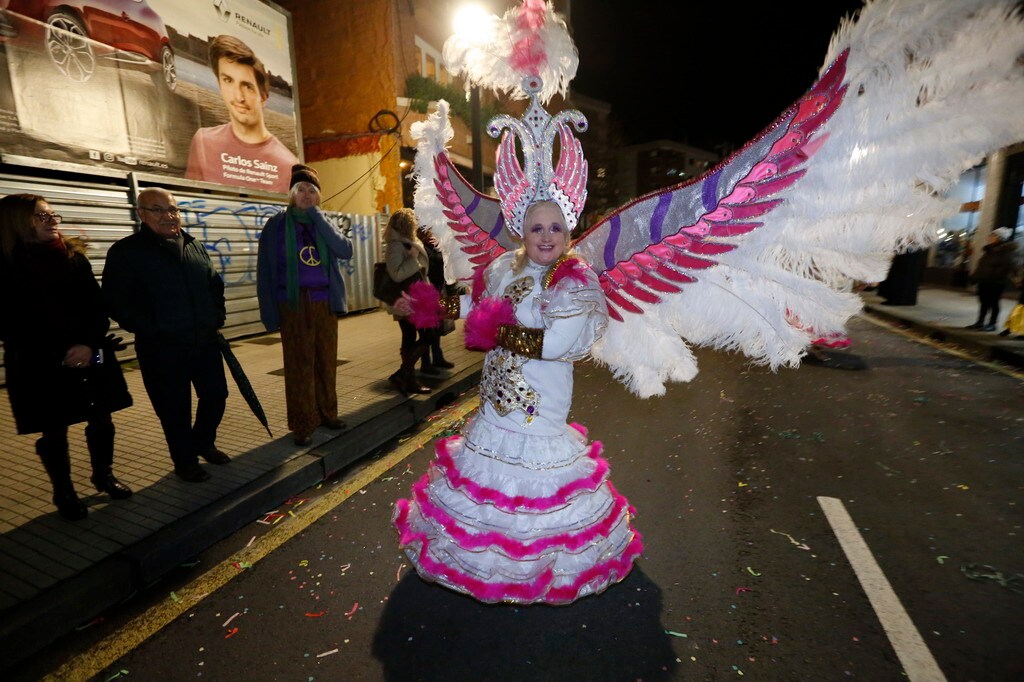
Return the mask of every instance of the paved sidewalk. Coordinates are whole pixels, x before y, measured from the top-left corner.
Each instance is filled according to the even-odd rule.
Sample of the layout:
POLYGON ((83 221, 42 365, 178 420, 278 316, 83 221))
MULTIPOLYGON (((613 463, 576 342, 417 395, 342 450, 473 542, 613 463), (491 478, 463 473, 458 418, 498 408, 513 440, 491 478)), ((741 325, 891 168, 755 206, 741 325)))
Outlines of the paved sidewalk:
POLYGON ((233 458, 227 466, 202 465, 213 477, 205 483, 186 483, 174 476, 164 437, 133 362, 124 363, 125 377, 136 404, 114 415, 116 435, 115 474, 136 492, 129 500, 114 502, 90 487, 90 467, 81 424, 69 429, 74 483, 90 512, 87 520, 71 523, 58 516, 51 502, 51 487, 34 449, 35 435, 17 436, 5 390, 0 387, 0 464, 4 472, 0 489, 0 670, 11 666, 111 606, 287 499, 371 452, 478 383, 483 355, 463 348, 461 327, 441 340, 445 356, 457 366, 438 377, 421 376, 421 381, 435 389, 430 395, 405 398, 392 389, 386 379, 399 365, 399 325, 381 310, 350 315, 339 320, 338 412, 349 428, 341 433, 318 428, 312 446, 297 447, 287 429, 280 336, 274 333, 231 342, 266 411, 274 437, 270 438, 230 380, 227 410, 218 435, 218 446, 233 458))
POLYGON ((861 293, 866 313, 900 323, 925 334, 937 341, 951 343, 980 356, 1017 367, 1024 367, 1024 341, 1011 336, 1003 337, 998 334, 1017 300, 1015 292, 1013 298, 1002 298, 997 332, 981 332, 964 328, 976 321, 979 308, 978 298, 974 293, 961 290, 928 286, 922 286, 918 293, 917 306, 895 306, 885 305, 882 298, 872 292, 861 293))
MULTIPOLYGON (((88 519, 73 524, 58 517, 50 501, 51 488, 34 450, 35 436, 16 436, 5 391, 0 388, 0 463, 4 471, 0 493, 0 670, 13 665, 103 611, 282 502, 369 453, 477 384, 483 355, 463 348, 461 327, 441 341, 447 358, 457 366, 440 378, 421 378, 436 389, 430 396, 404 398, 391 389, 386 379, 398 364, 399 329, 383 310, 351 315, 340 320, 338 384, 341 416, 350 426, 345 432, 316 431, 312 447, 295 447, 286 426, 280 338, 275 334, 252 337, 232 344, 267 412, 274 438, 268 436, 232 385, 217 445, 233 458, 228 466, 204 465, 213 478, 202 484, 183 483, 173 475, 163 436, 133 363, 123 365, 136 405, 113 416, 117 427, 115 472, 137 492, 128 501, 114 502, 92 490, 82 424, 70 429, 75 485, 91 511, 88 519)), ((1024 341, 962 329, 976 318, 977 300, 972 294, 955 290, 923 287, 916 306, 885 306, 875 293, 862 293, 867 314, 882 316, 993 359, 1024 368, 1024 341)), ((1015 301, 1004 300, 1002 321, 1015 301)))

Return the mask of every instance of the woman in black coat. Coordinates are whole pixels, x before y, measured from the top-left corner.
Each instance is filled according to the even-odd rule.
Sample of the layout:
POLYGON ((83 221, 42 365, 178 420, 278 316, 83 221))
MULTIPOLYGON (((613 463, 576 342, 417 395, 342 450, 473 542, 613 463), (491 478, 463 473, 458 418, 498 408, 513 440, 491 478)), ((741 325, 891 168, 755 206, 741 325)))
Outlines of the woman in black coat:
MULTIPOLYGON (((429 262, 428 273, 428 280, 439 292, 441 296, 452 295, 457 292, 450 291, 445 279, 443 255, 436 245, 434 237, 420 225, 417 229, 417 235, 425 248, 429 262)), ((421 370, 426 374, 437 375, 440 369, 453 369, 455 365, 445 359, 441 345, 441 328, 437 327, 432 333, 428 350, 423 353, 421 361, 421 370)))
POLYGON ((54 503, 62 517, 75 521, 87 517, 87 509, 77 496, 72 482, 67 434, 68 425, 88 421, 85 433, 92 466, 91 484, 114 499, 128 498, 133 492, 113 475, 114 426, 110 414, 133 403, 107 335, 109 323, 98 286, 81 240, 65 238, 58 230, 61 219, 41 196, 20 193, 0 198, 0 338, 3 342, 7 389, 18 434, 42 433, 35 446, 54 488, 54 503))

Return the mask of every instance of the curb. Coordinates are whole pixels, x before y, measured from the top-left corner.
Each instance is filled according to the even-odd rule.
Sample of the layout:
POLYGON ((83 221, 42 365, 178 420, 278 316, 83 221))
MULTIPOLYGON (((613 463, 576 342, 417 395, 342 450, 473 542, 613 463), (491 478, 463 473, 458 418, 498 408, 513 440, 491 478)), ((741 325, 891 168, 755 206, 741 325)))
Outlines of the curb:
POLYGON ((460 394, 478 385, 482 370, 481 363, 454 375, 429 395, 416 395, 364 422, 297 456, 204 507, 168 525, 151 535, 5 613, 0 629, 0 671, 14 666, 108 609, 126 600, 188 559, 233 533, 283 501, 305 490, 364 457, 438 410, 455 401, 460 394))
POLYGON ((1005 341, 1000 337, 991 338, 985 333, 967 331, 919 322, 893 313, 887 309, 872 304, 864 305, 864 312, 871 315, 913 330, 934 341, 953 344, 985 359, 996 361, 1019 368, 1024 368, 1024 343, 1017 341, 1005 341))

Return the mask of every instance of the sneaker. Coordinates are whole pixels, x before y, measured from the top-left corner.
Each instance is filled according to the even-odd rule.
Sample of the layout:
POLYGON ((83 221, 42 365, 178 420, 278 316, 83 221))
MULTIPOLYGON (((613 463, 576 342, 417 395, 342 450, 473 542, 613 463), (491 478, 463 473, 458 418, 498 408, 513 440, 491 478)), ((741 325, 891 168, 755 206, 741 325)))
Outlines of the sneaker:
POLYGON ((982 329, 983 325, 980 323, 976 322, 976 323, 971 324, 964 327, 964 329, 973 330, 978 330, 982 329))
POLYGON ((180 478, 188 482, 203 482, 210 479, 211 475, 201 467, 197 462, 191 464, 176 466, 174 470, 176 475, 180 478))
POLYGON ((994 324, 988 324, 990 325, 985 325, 982 329, 982 331, 989 332, 994 332, 996 328, 994 324))
POLYGON ((998 334, 1001 336, 1009 336, 1010 334, 1010 330, 1008 329, 1004 329, 998 334))
POLYGON ((443 369, 452 369, 456 366, 454 364, 442 358, 441 360, 436 360, 432 363, 435 367, 443 369))
POLYGON ((224 465, 230 463, 230 457, 218 449, 214 445, 199 454, 206 462, 217 465, 224 465))

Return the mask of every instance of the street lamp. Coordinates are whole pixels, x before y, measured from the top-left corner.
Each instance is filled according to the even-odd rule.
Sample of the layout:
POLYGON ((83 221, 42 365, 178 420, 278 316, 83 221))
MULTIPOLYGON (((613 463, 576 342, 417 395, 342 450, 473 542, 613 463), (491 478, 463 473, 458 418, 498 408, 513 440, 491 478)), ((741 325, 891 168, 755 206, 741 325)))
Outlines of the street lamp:
MULTIPOLYGON (((483 46, 488 42, 488 29, 491 25, 489 13, 478 5, 468 4, 460 7, 454 15, 453 26, 454 33, 464 42, 483 46)), ((479 87, 471 82, 470 89, 472 164, 472 181, 480 192, 485 191, 482 158, 482 129, 480 92, 479 87)))

